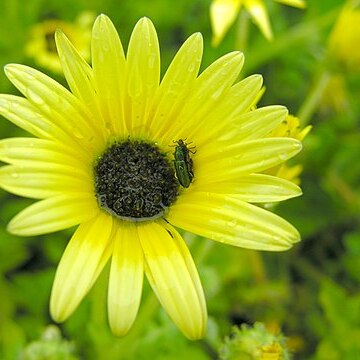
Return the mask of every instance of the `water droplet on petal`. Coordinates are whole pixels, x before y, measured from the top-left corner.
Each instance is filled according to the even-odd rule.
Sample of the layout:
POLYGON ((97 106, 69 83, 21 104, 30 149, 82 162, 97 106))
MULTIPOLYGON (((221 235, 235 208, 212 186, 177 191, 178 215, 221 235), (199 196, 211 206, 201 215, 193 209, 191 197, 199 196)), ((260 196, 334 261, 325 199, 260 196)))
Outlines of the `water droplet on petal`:
POLYGON ((82 131, 79 127, 73 127, 72 129, 72 133, 75 137, 79 139, 83 139, 84 137, 84 135, 82 131))

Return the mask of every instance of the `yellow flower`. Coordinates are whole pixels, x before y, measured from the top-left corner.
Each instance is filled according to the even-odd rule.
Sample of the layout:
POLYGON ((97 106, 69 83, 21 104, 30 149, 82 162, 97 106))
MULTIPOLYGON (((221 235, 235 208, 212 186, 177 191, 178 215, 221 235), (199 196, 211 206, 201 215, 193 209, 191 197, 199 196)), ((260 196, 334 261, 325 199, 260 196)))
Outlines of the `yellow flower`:
MULTIPOLYGON (((305 137, 311 130, 312 126, 307 126, 303 129, 300 128, 300 124, 299 119, 289 114, 284 121, 278 125, 275 129, 270 132, 269 137, 287 137, 295 139, 302 141, 305 137)), ((298 185, 300 182, 299 176, 303 169, 302 165, 289 166, 285 163, 283 163, 271 168, 265 170, 264 173, 282 178, 292 182, 298 185)))
POLYGON ((74 23, 67 22, 57 19, 47 19, 40 23, 34 25, 31 29, 30 36, 25 49, 27 55, 32 58, 40 66, 50 70, 56 73, 62 73, 61 63, 57 53, 54 38, 55 33, 57 29, 61 28, 62 30, 76 47, 79 52, 86 60, 90 60, 91 27, 96 15, 90 12, 82 12, 77 18, 74 23))
POLYGON ((286 250, 300 239, 297 230, 282 218, 253 204, 289 199, 301 194, 300 188, 288 181, 259 173, 265 169, 280 164, 300 151, 302 142, 289 138, 266 138, 267 134, 285 119, 287 110, 279 105, 250 110, 262 85, 262 76, 256 75, 235 83, 244 62, 242 53, 232 52, 217 60, 198 76, 203 48, 201 34, 195 33, 183 44, 160 83, 160 51, 156 32, 150 19, 142 18, 133 29, 126 57, 118 35, 112 23, 104 14, 95 21, 92 34, 92 68, 79 54, 61 31, 56 32, 56 42, 64 73, 71 92, 40 72, 26 66, 14 64, 7 65, 5 70, 8 78, 27 98, 10 95, 0 95, 0 113, 18 126, 31 133, 34 137, 4 139, 0 144, 0 160, 10 164, 0 168, 0 187, 15 194, 40 200, 15 216, 8 225, 10 233, 27 236, 49 233, 79 224, 62 257, 55 277, 50 304, 51 317, 60 322, 71 316, 111 257, 108 298, 108 310, 111 329, 117 335, 124 335, 132 325, 139 307, 144 272, 160 302, 180 330, 191 339, 202 338, 206 329, 207 315, 204 295, 197 271, 187 246, 175 227, 224 243, 246 248, 275 251, 286 250))
MULTIPOLYGON (((242 7, 244 7, 250 15, 253 21, 268 40, 272 40, 273 36, 266 6, 263 0, 213 0, 210 7, 210 15, 213 34, 213 45, 216 46, 221 42, 226 33, 237 17, 242 7)), ((305 2, 302 0, 274 0, 276 1, 291 6, 301 8, 305 8, 305 2)))
POLYGON ((359 26, 360 18, 360 9, 355 7, 355 2, 348 1, 344 6, 337 20, 329 38, 328 48, 331 56, 337 59, 349 69, 359 71, 360 69, 360 51, 359 47, 360 39, 360 30, 359 26))

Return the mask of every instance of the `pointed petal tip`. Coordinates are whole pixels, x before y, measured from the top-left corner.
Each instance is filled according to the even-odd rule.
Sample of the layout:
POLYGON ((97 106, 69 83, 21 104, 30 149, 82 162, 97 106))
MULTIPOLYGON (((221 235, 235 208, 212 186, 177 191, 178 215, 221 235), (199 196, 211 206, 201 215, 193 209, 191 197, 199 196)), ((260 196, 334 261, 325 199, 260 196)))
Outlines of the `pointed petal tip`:
POLYGON ((235 61, 236 60, 240 62, 242 64, 244 63, 245 59, 244 53, 240 51, 236 50, 231 52, 224 56, 230 57, 228 58, 235 61))
POLYGON ((6 76, 9 77, 10 74, 10 77, 12 73, 18 64, 13 63, 9 63, 4 66, 4 71, 6 76))
POLYGON ((96 29, 100 28, 100 29, 106 25, 107 24, 112 24, 112 22, 110 18, 106 15, 102 13, 101 14, 97 16, 94 22, 93 27, 93 33, 96 29))
POLYGON ((134 28, 134 31, 136 27, 144 28, 146 28, 145 29, 150 27, 151 28, 155 28, 153 23, 149 18, 144 16, 139 19, 134 28))
POLYGON ((186 45, 192 47, 200 49, 202 53, 203 47, 203 37, 201 33, 200 32, 196 32, 189 36, 184 42, 184 45, 186 42, 186 45))
POLYGON ((299 152, 301 151, 303 147, 302 142, 296 139, 292 139, 294 140, 294 148, 299 152))
POLYGON ((64 38, 68 39, 66 35, 61 28, 57 28, 55 31, 55 40, 57 40, 59 38, 64 38))
POLYGON ((107 21, 111 21, 109 17, 106 14, 102 13, 98 15, 95 20, 95 24, 96 22, 107 21))
POLYGON ((198 43, 202 45, 203 43, 203 37, 201 33, 200 32, 197 32, 193 33, 193 34, 189 36, 187 40, 191 40, 198 43))
POLYGON ((70 315, 71 314, 66 314, 66 312, 64 308, 59 308, 59 304, 58 303, 54 297, 52 293, 50 299, 50 315, 53 320, 57 323, 61 323, 65 321, 70 315))
POLYGON ((11 234, 14 235, 21 236, 21 234, 19 234, 16 228, 17 227, 13 225, 13 221, 12 220, 7 224, 6 229, 6 231, 11 234))
POLYGON ((7 232, 13 235, 20 236, 34 236, 34 234, 29 233, 27 228, 23 226, 22 227, 22 223, 21 218, 19 222, 18 219, 18 215, 15 215, 10 221, 7 225, 6 228, 7 232))
POLYGON ((185 334, 186 337, 190 340, 194 341, 203 339, 206 335, 207 331, 207 313, 205 310, 205 313, 202 319, 203 319, 203 321, 201 325, 196 329, 192 329, 192 331, 185 334))
POLYGON ((125 325, 118 321, 115 321, 117 322, 112 321, 111 322, 109 318, 109 324, 111 331, 114 336, 121 337, 125 336, 128 333, 132 326, 132 324, 124 326, 125 325))

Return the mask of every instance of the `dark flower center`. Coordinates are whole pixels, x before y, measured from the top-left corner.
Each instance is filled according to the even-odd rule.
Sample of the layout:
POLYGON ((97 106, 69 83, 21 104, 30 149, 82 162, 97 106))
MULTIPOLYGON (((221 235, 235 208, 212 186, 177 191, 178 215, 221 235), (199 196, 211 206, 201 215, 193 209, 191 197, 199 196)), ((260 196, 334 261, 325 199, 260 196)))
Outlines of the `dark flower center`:
POLYGON ((120 141, 113 143, 100 157, 97 161, 94 168, 95 172, 95 179, 96 195, 99 205, 113 215, 124 220, 133 221, 144 221, 161 217, 169 206, 174 202, 178 194, 178 190, 179 184, 175 176, 173 166, 164 153, 161 153, 159 148, 152 144, 138 140, 129 140, 120 141))

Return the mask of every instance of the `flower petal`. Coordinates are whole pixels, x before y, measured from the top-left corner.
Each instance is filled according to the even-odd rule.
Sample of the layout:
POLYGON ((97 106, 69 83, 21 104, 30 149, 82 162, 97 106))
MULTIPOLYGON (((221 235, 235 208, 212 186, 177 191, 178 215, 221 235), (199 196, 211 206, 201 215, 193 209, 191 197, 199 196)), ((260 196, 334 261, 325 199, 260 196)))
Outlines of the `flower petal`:
POLYGON ((83 59, 62 31, 58 30, 55 34, 55 38, 58 51, 63 71, 68 84, 73 94, 85 104, 86 108, 90 109, 88 119, 91 123, 92 127, 96 129, 97 139, 103 144, 106 136, 104 122, 99 107, 98 98, 96 95, 96 90, 94 84, 94 75, 92 70, 88 63, 83 59))
POLYGON ((26 99, 18 96, 10 95, 0 94, 0 114, 2 115, 17 126, 21 128, 35 136, 42 138, 51 138, 60 142, 73 142, 66 133, 56 125, 51 122, 48 117, 44 116, 39 110, 26 99))
POLYGON ((261 174, 252 174, 248 175, 245 175, 241 177, 234 182, 211 182, 207 183, 204 179, 201 184, 201 188, 197 186, 196 181, 193 185, 194 191, 210 192, 224 194, 232 194, 233 197, 243 201, 255 203, 265 203, 282 201, 294 197, 299 196, 303 193, 300 188, 292 182, 273 176, 261 174))
POLYGON ((60 195, 37 202, 24 209, 13 218, 8 225, 8 231, 13 234, 21 236, 32 236, 44 234, 65 229, 89 220, 95 216, 99 210, 94 196, 83 194, 68 194, 66 195, 60 195))
POLYGON ((211 142, 215 139, 222 138, 237 122, 233 119, 249 112, 249 110, 256 102, 257 97, 263 82, 261 75, 252 75, 233 85, 228 91, 225 96, 221 98, 219 103, 206 116, 206 125, 207 131, 205 132, 199 127, 198 132, 193 134, 194 143, 196 139, 196 146, 200 147, 205 143, 211 142))
POLYGON ((9 138, 0 140, 0 160, 11 164, 20 165, 28 165, 35 162, 53 164, 51 163, 66 165, 70 165, 75 167, 84 168, 84 160, 78 158, 78 154, 68 147, 64 147, 63 145, 50 140, 27 137, 28 138, 9 138))
POLYGON ((210 6, 210 15, 213 34, 213 38, 212 40, 213 46, 217 46, 219 44, 230 27, 234 22, 237 16, 240 9, 241 4, 242 0, 213 0, 210 6))
POLYGON ((139 236, 144 253, 146 262, 146 273, 150 283, 164 308, 175 323, 186 336, 191 339, 198 339, 203 336, 206 328, 206 310, 204 297, 198 276, 190 254, 180 235, 170 225, 162 226, 160 223, 139 224, 138 229, 139 236))
POLYGON ((245 141, 262 138, 266 136, 284 120, 288 114, 288 110, 282 106, 266 106, 268 107, 259 108, 237 116, 233 118, 231 125, 222 137, 224 139, 236 138, 240 141, 245 141))
POLYGON ((270 212, 258 207, 239 200, 229 195, 217 194, 190 191, 183 194, 171 208, 166 218, 171 223, 186 230, 217 241, 240 247, 259 250, 280 251, 288 249, 296 242, 300 240, 299 234, 295 228, 282 218, 270 212))
POLYGON ((141 18, 136 25, 131 36, 127 53, 127 77, 126 82, 128 99, 125 102, 125 115, 128 122, 129 131, 135 136, 149 130, 147 126, 148 114, 154 98, 154 95, 159 85, 160 79, 160 53, 157 35, 153 24, 148 18, 141 18))
POLYGON ((5 66, 6 74, 10 81, 18 88, 39 111, 63 129, 66 134, 68 134, 71 146, 77 145, 85 151, 93 150, 98 144, 98 137, 94 131, 89 126, 89 113, 76 97, 54 80, 36 70, 24 65, 14 64, 9 64, 5 66))
POLYGON ((244 0, 244 5, 247 10, 250 14, 252 18, 255 23, 259 28, 263 34, 268 40, 272 40, 273 36, 268 15, 267 10, 263 1, 264 0, 244 0))
POLYGON ((126 123, 123 112, 124 82, 125 84, 125 57, 122 45, 114 25, 108 17, 104 15, 99 15, 94 24, 92 36, 92 63, 96 85, 101 103, 103 116, 108 126, 112 128, 113 133, 124 136, 127 132, 126 123))
POLYGON ((142 289, 144 268, 143 263, 143 252, 140 243, 135 224, 123 222, 119 226, 114 238, 114 246, 111 264, 108 295, 108 307, 109 323, 113 333, 118 336, 122 336, 126 334, 132 325, 136 317, 140 302, 142 289))
POLYGON ((50 164, 47 162, 39 163, 35 163, 27 166, 23 165, 20 166, 10 165, 0 167, 0 187, 11 193, 22 196, 31 198, 40 199, 57 195, 66 192, 82 192, 93 193, 93 186, 90 173, 85 172, 78 168, 69 166, 50 164))
POLYGON ((203 49, 203 40, 200 33, 195 33, 186 40, 177 53, 166 72, 158 90, 154 104, 154 113, 151 125, 151 130, 155 139, 160 137, 163 132, 168 130, 173 124, 174 118, 180 111, 190 92, 198 74, 201 62, 203 49))
POLYGON ((276 2, 290 6, 300 8, 305 8, 306 6, 306 4, 304 0, 275 0, 276 2))
POLYGON ((174 133, 178 134, 178 138, 186 138, 193 139, 196 133, 203 132, 204 126, 208 126, 208 118, 221 101, 222 103, 222 98, 230 91, 231 87, 238 76, 244 63, 244 55, 240 52, 236 51, 225 55, 206 68, 197 79, 193 87, 190 92, 189 96, 178 114, 173 119, 173 125, 169 128, 165 142, 169 144, 174 140, 174 133))
POLYGON ((194 181, 198 181, 200 186, 204 178, 204 182, 213 181, 233 181, 243 175, 255 172, 259 172, 282 163, 297 154, 302 148, 301 142, 297 140, 289 138, 264 138, 266 139, 254 140, 230 144, 226 141, 211 142, 196 152, 193 156, 195 177, 194 181), (196 165, 201 163, 201 167, 196 165))
POLYGON ((112 222, 112 217, 100 212, 95 218, 80 225, 67 246, 59 264, 55 277, 50 300, 50 311, 53 318, 56 322, 61 322, 67 319, 73 312, 90 289, 107 262, 111 254, 112 248, 111 244, 112 222))

